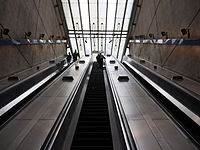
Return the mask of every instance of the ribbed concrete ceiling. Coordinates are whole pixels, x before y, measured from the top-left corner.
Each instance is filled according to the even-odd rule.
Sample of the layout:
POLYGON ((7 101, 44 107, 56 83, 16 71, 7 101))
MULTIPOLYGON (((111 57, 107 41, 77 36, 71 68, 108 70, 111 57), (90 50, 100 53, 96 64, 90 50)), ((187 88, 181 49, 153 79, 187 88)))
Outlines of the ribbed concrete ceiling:
POLYGON ((62 0, 64 10, 67 24, 69 32, 70 42, 71 40, 72 49, 75 50, 75 49, 79 51, 81 55, 87 54, 91 54, 91 52, 95 52, 100 51, 107 55, 113 55, 119 58, 121 57, 127 35, 128 27, 134 0, 62 0))

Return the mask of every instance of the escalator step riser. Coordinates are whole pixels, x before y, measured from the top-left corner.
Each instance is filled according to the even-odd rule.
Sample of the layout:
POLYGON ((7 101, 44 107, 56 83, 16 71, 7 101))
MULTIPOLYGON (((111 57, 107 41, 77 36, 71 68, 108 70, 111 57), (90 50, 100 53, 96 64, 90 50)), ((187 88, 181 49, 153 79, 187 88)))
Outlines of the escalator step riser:
POLYGON ((88 139, 77 139, 74 141, 74 145, 85 146, 94 146, 98 145, 101 146, 99 145, 109 146, 110 144, 111 141, 112 143, 112 139, 107 138, 101 139, 97 139, 91 138, 93 139, 90 138, 88 139))
POLYGON ((84 110, 87 109, 107 109, 107 106, 84 106, 83 108, 84 110))
POLYGON ((107 105, 106 107, 105 104, 95 104, 87 103, 89 104, 85 104, 81 107, 83 107, 83 109, 91 109, 89 108, 93 109, 91 108, 101 109, 105 109, 103 110, 107 109, 107 105))
POLYGON ((106 115, 108 115, 108 114, 103 114, 101 115, 101 114, 97 114, 97 115, 91 115, 91 114, 90 115, 84 114, 82 116, 80 116, 80 119, 87 119, 90 118, 93 119, 93 118, 95 119, 95 118, 98 118, 96 119, 97 122, 97 119, 106 119, 106 118, 109 119, 106 115), (103 115, 103 116, 102 116, 103 115), (81 118, 82 117, 82 118, 81 118))
POLYGON ((111 137, 111 136, 110 132, 77 132, 75 136, 76 138, 80 138, 84 139, 85 138, 98 139, 111 137))
POLYGON ((84 103, 102 103, 107 104, 107 103, 106 99, 102 98, 101 99, 99 98, 98 100, 93 98, 89 99, 86 99, 86 102, 84 103))
MULTIPOLYGON (((83 112, 83 113, 80 117, 82 116, 87 117, 85 116, 91 117, 95 117, 100 118, 102 116, 103 117, 108 115, 108 113, 100 112, 98 114, 98 112, 91 114, 92 113, 83 112)), ((108 118, 108 117, 107 116, 107 118, 108 118)))
POLYGON ((108 111, 95 111, 97 110, 93 111, 89 110, 90 111, 83 111, 82 114, 83 115, 95 116, 95 115, 99 116, 97 115, 108 115, 108 111), (91 112, 92 112, 92 113, 91 114, 91 112))
POLYGON ((104 95, 100 94, 96 94, 94 93, 95 91, 92 92, 87 94, 87 95, 86 100, 87 98, 87 97, 92 98, 98 99, 103 98, 107 99, 106 98, 106 95, 102 94, 104 95), (93 97, 91 97, 91 96, 92 96, 93 97))
POLYGON ((104 146, 100 145, 102 146, 83 146, 85 147, 81 146, 73 146, 72 145, 71 150, 113 150, 113 147, 111 146, 104 146))
POLYGON ((110 128, 108 125, 107 127, 103 126, 104 127, 100 126, 95 126, 97 127, 91 126, 85 126, 87 127, 82 126, 77 128, 77 132, 85 132, 83 131, 90 132, 88 131, 93 132, 107 132, 111 129, 110 128))
POLYGON ((92 112, 90 113, 95 112, 100 112, 98 113, 103 112, 107 112, 109 110, 105 109, 84 109, 83 112, 92 112))
POLYGON ((98 121, 98 119, 108 119, 108 120, 105 121, 109 121, 109 119, 109 117, 105 115, 99 116, 92 116, 86 115, 82 115, 81 114, 80 119, 94 119, 98 121))
POLYGON ((102 108, 98 107, 94 108, 88 107, 86 108, 85 109, 84 107, 83 112, 87 111, 91 111, 94 110, 95 112, 95 109, 98 113, 98 111, 101 112, 105 111, 106 113, 107 109, 106 108, 102 108))
POLYGON ((105 100, 106 99, 106 95, 98 95, 94 94, 95 91, 92 93, 87 94, 87 98, 86 96, 85 99, 90 99, 88 100, 92 99, 97 100, 103 100, 101 99, 105 100))
POLYGON ((82 117, 81 116, 80 121, 86 121, 90 122, 99 121, 109 121, 109 118, 98 118, 90 117, 92 118, 86 117, 88 118, 84 117, 82 117))
POLYGON ((91 106, 96 106, 94 107, 98 106, 102 106, 107 107, 107 105, 106 101, 103 101, 101 104, 98 100, 98 102, 92 101, 90 101, 85 103, 84 102, 83 107, 87 107, 88 105, 91 106))
POLYGON ((80 126, 109 126, 109 122, 105 122, 99 121, 100 122, 95 121, 97 122, 93 121, 79 121, 80 126))

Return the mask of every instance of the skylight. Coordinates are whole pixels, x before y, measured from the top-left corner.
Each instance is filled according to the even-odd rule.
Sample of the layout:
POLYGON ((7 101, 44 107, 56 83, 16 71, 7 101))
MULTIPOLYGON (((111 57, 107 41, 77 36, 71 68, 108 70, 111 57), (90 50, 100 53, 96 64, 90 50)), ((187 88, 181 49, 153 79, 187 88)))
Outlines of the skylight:
POLYGON ((133 4, 134 0, 62 0, 64 11, 69 32, 70 41, 72 46, 73 51, 78 50, 81 56, 86 54, 89 55, 95 52, 102 52, 106 55, 112 55, 120 59, 122 57, 122 53, 127 35, 128 27, 130 19, 133 4))

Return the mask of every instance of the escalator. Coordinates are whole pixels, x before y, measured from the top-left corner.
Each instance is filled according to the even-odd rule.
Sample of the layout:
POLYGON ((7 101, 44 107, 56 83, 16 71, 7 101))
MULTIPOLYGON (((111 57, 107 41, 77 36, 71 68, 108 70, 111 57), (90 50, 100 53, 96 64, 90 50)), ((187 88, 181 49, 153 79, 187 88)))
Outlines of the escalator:
POLYGON ((130 128, 129 127, 124 113, 122 107, 119 102, 113 86, 109 79, 106 69, 100 69, 98 62, 91 62, 86 72, 80 85, 69 100, 71 102, 65 106, 59 116, 44 143, 42 149, 48 150, 50 149, 55 150, 59 149, 66 150, 77 150, 82 149, 91 150, 98 150, 102 149, 109 150, 118 150, 135 149, 135 145, 130 128))
POLYGON ((94 62, 90 77, 86 91, 83 103, 79 117, 77 125, 71 146, 71 150, 82 149, 96 149, 94 150, 101 149, 113 149, 113 146, 111 130, 109 118, 108 106, 107 102, 105 86, 104 79, 103 70, 99 68, 99 67, 98 63, 94 62))

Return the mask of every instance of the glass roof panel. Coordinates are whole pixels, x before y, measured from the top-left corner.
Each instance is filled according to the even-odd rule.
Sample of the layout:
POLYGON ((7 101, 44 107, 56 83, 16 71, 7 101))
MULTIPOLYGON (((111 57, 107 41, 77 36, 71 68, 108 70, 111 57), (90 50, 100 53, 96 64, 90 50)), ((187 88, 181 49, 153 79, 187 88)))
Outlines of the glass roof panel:
POLYGON ((86 37, 85 40, 86 54, 89 54, 90 56, 91 52, 91 42, 90 44, 91 41, 89 40, 91 39, 86 37))
POLYGON ((124 12, 125 8, 125 3, 127 2, 119 2, 118 4, 117 17, 119 19, 123 19, 124 12))
POLYGON ((111 55, 111 50, 112 42, 109 42, 113 39, 111 38, 106 38, 106 51, 104 51, 105 53, 103 54, 107 55, 111 55))
MULTIPOLYGON (((129 21, 131 16, 132 8, 133 7, 127 7, 126 12, 125 19, 124 23, 123 30, 128 30, 129 21)), ((129 0, 128 3, 128 5, 133 5, 134 0, 129 0)))
POLYGON ((109 2, 108 5, 108 14, 107 21, 108 19, 107 26, 107 30, 113 30, 114 23, 115 13, 116 8, 116 4, 114 3, 109 2))
POLYGON ((79 48, 80 55, 84 55, 84 51, 87 54, 91 54, 91 50, 102 51, 106 54, 111 54, 117 57, 117 54, 122 55, 127 33, 131 13, 134 0, 62 0, 65 16, 69 31, 69 35, 73 50, 79 48), (125 8, 126 12, 125 17, 124 16, 125 8), (126 6, 126 2, 128 2, 127 8, 126 6), (70 13, 70 5, 72 11, 70 13), (117 9, 115 8, 117 3, 117 9), (119 52, 117 51, 119 46, 119 52), (107 19, 107 25, 106 22, 106 17, 107 19), (89 29, 91 25, 91 30, 89 29), (123 30, 121 31, 122 26, 123 30), (80 4, 80 9, 79 7, 80 4), (105 49, 106 46, 106 51, 105 49))
POLYGON ((128 30, 129 22, 130 18, 125 18, 124 23, 123 30, 128 30))
POLYGON ((93 30, 97 30, 97 2, 96 1, 92 3, 91 2, 89 8, 90 6, 90 12, 91 26, 92 31, 93 30))
POLYGON ((80 5, 81 11, 82 21, 84 31, 85 30, 89 30, 89 19, 88 8, 88 4, 86 3, 82 3, 81 1, 80 5))
POLYGON ((74 53, 74 50, 77 50, 75 38, 70 38, 71 43, 73 51, 74 53))
POLYGON ((83 56, 84 55, 84 51, 83 38, 80 38, 78 43, 79 45, 79 50, 80 56, 83 56))
MULTIPOLYGON (((125 42, 125 38, 122 38, 121 40, 120 49, 123 49, 124 47, 125 42)), ((118 52, 120 53, 118 54, 119 56, 119 60, 121 60, 123 51, 122 50, 118 52)))
POLYGON ((67 22, 68 28, 69 30, 73 30, 73 25, 71 19, 70 13, 69 6, 67 2, 63 2, 62 4, 63 4, 64 11, 66 20, 67 22))
POLYGON ((78 4, 77 0, 73 0, 73 4, 72 2, 71 5, 72 13, 75 25, 75 29, 77 30, 81 30, 80 21, 79 11, 78 4))
POLYGON ((114 57, 117 57, 118 50, 120 43, 119 45, 120 41, 119 43, 119 38, 115 38, 114 41, 113 45, 112 54, 114 57))
POLYGON ((99 0, 99 13, 100 11, 99 16, 99 29, 101 30, 105 30, 106 16, 106 0, 99 0))

